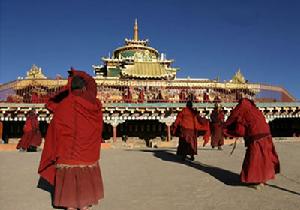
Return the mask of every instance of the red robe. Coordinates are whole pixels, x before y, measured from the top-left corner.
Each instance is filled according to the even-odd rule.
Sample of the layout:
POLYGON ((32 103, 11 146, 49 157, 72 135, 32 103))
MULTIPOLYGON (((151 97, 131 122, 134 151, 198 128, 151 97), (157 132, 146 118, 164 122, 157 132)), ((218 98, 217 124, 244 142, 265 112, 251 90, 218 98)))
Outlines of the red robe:
POLYGON ((132 103, 132 94, 130 89, 128 88, 127 90, 123 90, 127 92, 123 92, 123 101, 126 103, 132 103))
POLYGON ((26 150, 31 146, 37 147, 41 145, 42 139, 41 134, 39 128, 39 124, 37 116, 35 113, 30 113, 27 117, 25 124, 23 128, 23 135, 19 142, 18 143, 16 148, 18 149, 22 149, 26 150))
POLYGON ((39 95, 37 93, 33 92, 32 91, 31 99, 31 103, 40 103, 39 99, 39 95))
POLYGON ((48 105, 48 106, 53 113, 53 117, 48 128, 44 146, 38 171, 41 176, 53 185, 56 171, 55 164, 86 165, 92 164, 99 161, 102 136, 103 118, 102 120, 101 102, 96 97, 96 84, 93 78, 84 72, 78 71, 73 71, 73 75, 81 76, 86 82, 86 91, 76 90, 71 92, 70 85, 71 80, 70 78, 67 86, 60 94, 63 92, 65 96, 56 101, 52 99, 48 105))
POLYGON ((199 127, 198 130, 203 131, 205 132, 203 136, 203 141, 204 139, 203 146, 204 146, 208 143, 211 135, 210 127, 210 123, 209 120, 206 119, 202 117, 198 116, 197 118, 199 123, 199 127))
POLYGON ((203 102, 210 102, 210 99, 208 93, 205 92, 203 95, 203 102))
POLYGON ((181 90, 181 92, 179 94, 179 102, 186 102, 186 95, 185 90, 181 90))
POLYGON ((247 148, 240 176, 241 181, 247 183, 264 183, 269 180, 275 178, 275 173, 279 173, 280 169, 280 165, 279 161, 272 139, 269 126, 264 117, 261 111, 256 107, 254 103, 247 99, 242 99, 236 107, 232 110, 231 114, 225 124, 225 132, 232 136, 243 136, 245 140, 245 144, 247 148))
POLYGON ((223 126, 224 120, 224 112, 221 110, 214 109, 210 117, 211 121, 210 125, 211 127, 211 146, 213 147, 220 146, 224 145, 223 126))
POLYGON ((145 91, 141 90, 138 97, 138 102, 140 103, 144 103, 144 92, 145 91))
POLYGON ((184 156, 197 154, 197 128, 199 128, 199 125, 197 117, 197 113, 192 109, 185 107, 177 116, 174 124, 173 131, 173 135, 176 135, 176 132, 178 132, 179 138, 179 145, 177 149, 177 155, 184 156))

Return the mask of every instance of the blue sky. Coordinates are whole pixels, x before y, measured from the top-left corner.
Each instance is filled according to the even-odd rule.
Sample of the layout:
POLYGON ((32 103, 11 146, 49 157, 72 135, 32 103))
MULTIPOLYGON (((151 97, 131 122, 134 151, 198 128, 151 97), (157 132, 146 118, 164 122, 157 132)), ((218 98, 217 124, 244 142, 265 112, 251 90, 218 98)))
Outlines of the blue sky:
POLYGON ((229 80, 239 67, 247 80, 251 82, 265 83, 283 86, 300 100, 300 0, 243 0, 238 1, 228 0, 156 0, 146 1, 128 0, 124 1, 80 0, 1 0, 0 25, 0 83, 8 82, 15 79, 19 76, 24 76, 33 63, 40 66, 48 77, 55 77, 56 73, 66 76, 66 70, 71 66, 81 69, 93 74, 92 64, 102 64, 100 58, 109 54, 116 48, 123 45, 125 38, 132 38, 134 19, 138 18, 140 38, 150 40, 150 45, 166 55, 170 59, 175 59, 173 67, 179 67, 178 77, 208 78, 213 79, 218 77, 222 80, 229 80))

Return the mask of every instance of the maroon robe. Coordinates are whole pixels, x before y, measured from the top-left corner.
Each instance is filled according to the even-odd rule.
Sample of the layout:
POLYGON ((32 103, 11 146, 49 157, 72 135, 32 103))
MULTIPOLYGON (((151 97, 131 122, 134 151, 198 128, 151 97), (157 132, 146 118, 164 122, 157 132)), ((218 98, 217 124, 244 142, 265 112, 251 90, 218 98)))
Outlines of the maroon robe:
POLYGON ((245 144, 247 148, 240 176, 241 181, 247 183, 264 183, 271 179, 274 179, 276 173, 279 173, 280 169, 280 165, 279 161, 272 139, 269 126, 264 117, 261 111, 256 107, 254 103, 248 99, 241 99, 239 103, 232 111, 228 119, 225 124, 225 132, 232 136, 243 136, 245 140, 245 144))
POLYGON ((203 102, 210 102, 209 94, 205 92, 203 95, 203 102))
POLYGON ((218 110, 216 107, 211 114, 210 118, 211 120, 210 127, 211 125, 211 146, 214 147, 225 145, 224 144, 223 125, 224 121, 224 113, 222 110, 218 110))
POLYGON ((35 92, 32 92, 31 97, 31 103, 40 103, 39 99, 39 95, 35 92))
POLYGON ((138 102, 140 103, 144 103, 144 90, 141 90, 138 97, 138 102))
POLYGON ((200 127, 199 126, 198 130, 203 131, 204 131, 203 140, 204 140, 203 145, 203 147, 208 143, 211 135, 210 127, 210 123, 209 120, 205 119, 205 118, 198 115, 197 117, 200 127))
POLYGON ((123 101, 126 103, 132 103, 132 94, 130 88, 127 88, 126 93, 124 89, 123 96, 123 101))
MULTIPOLYGON (((53 113, 53 118, 50 123, 48 128, 39 168, 39 174, 50 183, 54 185, 55 169, 55 164, 81 164, 86 165, 91 164, 99 160, 102 135, 102 129, 103 123, 101 107, 102 108, 101 102, 96 97, 96 83, 91 77, 84 72, 78 71, 73 71, 75 76, 76 75, 83 77, 87 83, 87 90, 83 92, 79 90, 71 91, 64 88, 59 94, 68 91, 57 104, 53 97, 47 106, 53 113)), ((70 88, 70 78, 67 87, 70 88)))
POLYGON ((50 100, 47 106, 53 113, 53 117, 48 128, 44 146, 38 171, 42 178, 46 180, 55 187, 54 205, 58 206, 80 208, 91 205, 96 204, 98 200, 104 197, 101 173, 98 161, 100 157, 100 153, 102 138, 102 129, 103 125, 102 108, 101 102, 96 97, 96 84, 93 78, 84 72, 80 71, 72 70, 72 76, 81 76, 85 81, 86 90, 71 90, 71 85, 72 77, 69 77, 68 84, 60 93, 50 100))
POLYGON ((39 124, 37 116, 33 111, 30 111, 26 119, 25 126, 24 124, 23 131, 23 135, 19 142, 18 143, 16 148, 19 149, 27 150, 30 146, 37 147, 41 145, 42 139, 41 134, 39 128, 39 124))
POLYGON ((192 108, 188 108, 186 107, 180 112, 179 112, 176 118, 173 129, 173 135, 176 135, 176 132, 178 132, 179 138, 179 145, 177 149, 177 155, 183 156, 190 155, 196 155, 197 153, 197 129, 199 125, 197 117, 197 113, 192 108))
POLYGON ((185 90, 181 90, 179 94, 179 102, 186 102, 186 94, 185 90))

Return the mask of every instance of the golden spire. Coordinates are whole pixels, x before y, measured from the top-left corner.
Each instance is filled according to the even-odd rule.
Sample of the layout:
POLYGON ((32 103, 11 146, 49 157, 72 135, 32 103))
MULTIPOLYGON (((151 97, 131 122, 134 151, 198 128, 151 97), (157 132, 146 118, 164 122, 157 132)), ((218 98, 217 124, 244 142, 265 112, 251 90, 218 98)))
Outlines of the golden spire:
POLYGON ((138 41, 138 26, 137 19, 135 19, 134 32, 134 41, 138 41))
POLYGON ((238 68, 238 70, 233 77, 232 80, 233 83, 245 83, 246 81, 244 77, 241 72, 240 68, 238 68))

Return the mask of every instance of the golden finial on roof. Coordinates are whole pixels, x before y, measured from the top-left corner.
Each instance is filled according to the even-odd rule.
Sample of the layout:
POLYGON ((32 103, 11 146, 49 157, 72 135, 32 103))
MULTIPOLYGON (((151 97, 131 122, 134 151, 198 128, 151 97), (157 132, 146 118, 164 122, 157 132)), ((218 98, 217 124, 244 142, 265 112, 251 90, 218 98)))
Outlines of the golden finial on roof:
POLYGON ((139 40, 138 37, 138 26, 137 19, 135 19, 134 32, 134 41, 138 41, 139 40))
POLYGON ((33 64, 31 68, 27 73, 26 79, 44 79, 47 77, 42 73, 42 69, 34 64, 33 64))
POLYGON ((240 67, 233 77, 231 81, 233 83, 246 83, 246 81, 244 77, 241 72, 240 67))

